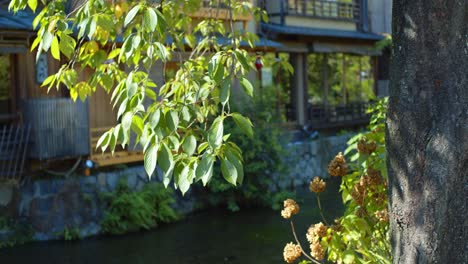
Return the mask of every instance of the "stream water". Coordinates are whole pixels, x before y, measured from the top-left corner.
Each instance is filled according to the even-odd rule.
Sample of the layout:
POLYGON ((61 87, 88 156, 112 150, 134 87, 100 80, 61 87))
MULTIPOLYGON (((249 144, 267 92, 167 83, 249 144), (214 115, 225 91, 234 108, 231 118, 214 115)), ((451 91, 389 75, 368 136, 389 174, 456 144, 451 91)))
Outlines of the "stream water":
MULTIPOLYGON (((94 238, 68 242, 64 241, 38 242, 30 243, 0 250, 0 264, 20 263, 75 264, 87 263, 144 264, 148 263, 179 264, 216 264, 220 263, 239 264, 266 264, 285 263, 282 257, 283 248, 286 243, 294 240, 289 222, 282 218, 279 212, 266 209, 243 210, 233 213, 218 209, 194 214, 177 223, 161 226, 153 230, 125 235, 94 238)), ((298 191, 298 200, 302 210, 294 219, 297 233, 308 252, 308 245, 305 239, 306 230, 312 224, 319 222, 321 218, 317 206, 315 195, 304 189, 298 191)), ((327 189, 321 195, 325 216, 330 221, 341 213, 343 208, 340 202, 341 196, 338 190, 339 184, 337 180, 328 181, 327 189)))

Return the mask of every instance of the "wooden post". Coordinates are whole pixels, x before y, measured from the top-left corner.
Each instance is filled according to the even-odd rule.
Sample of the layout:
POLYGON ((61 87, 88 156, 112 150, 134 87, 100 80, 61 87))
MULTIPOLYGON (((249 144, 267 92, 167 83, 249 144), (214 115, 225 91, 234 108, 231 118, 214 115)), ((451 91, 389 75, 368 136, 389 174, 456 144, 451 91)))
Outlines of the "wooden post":
POLYGON ((328 70, 328 55, 329 54, 325 53, 323 55, 323 86, 324 84, 323 89, 323 103, 325 107, 325 109, 328 105, 328 100, 329 84, 328 75, 329 77, 328 70))
POLYGON ((363 101, 362 83, 362 56, 359 56, 359 102, 362 103, 363 101))
POLYGON ((343 101, 343 105, 346 105, 347 103, 346 85, 346 56, 343 52, 342 63, 342 91, 343 101))

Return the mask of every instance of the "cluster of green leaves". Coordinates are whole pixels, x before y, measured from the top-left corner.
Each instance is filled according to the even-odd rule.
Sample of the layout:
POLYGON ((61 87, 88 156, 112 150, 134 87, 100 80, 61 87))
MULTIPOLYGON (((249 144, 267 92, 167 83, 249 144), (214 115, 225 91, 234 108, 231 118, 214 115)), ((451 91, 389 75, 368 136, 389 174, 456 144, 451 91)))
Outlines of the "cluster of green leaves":
POLYGON ((387 179, 385 137, 385 121, 388 97, 377 102, 368 112, 372 115, 367 131, 356 135, 348 141, 348 147, 345 152, 349 161, 348 165, 352 172, 342 178, 341 190, 343 202, 346 207, 344 215, 340 218, 338 231, 331 233, 331 240, 323 239, 322 244, 328 247, 328 259, 335 262, 348 263, 391 263, 391 248, 389 234, 388 212, 386 221, 377 216, 378 212, 387 212, 388 205, 387 190, 387 179), (365 187, 363 201, 357 201, 353 198, 352 193, 356 186, 360 184, 361 179, 367 175, 372 168, 381 175, 382 179, 378 184, 365 187), (376 143, 375 151, 369 154, 358 150, 358 144, 359 140, 376 143))
MULTIPOLYGON (((374 263, 391 264, 392 258, 389 231, 388 213, 387 182, 385 139, 385 123, 388 97, 380 100, 367 111, 371 116, 370 123, 367 130, 356 135, 347 142, 348 146, 345 153, 349 162, 347 163, 350 173, 342 177, 340 188, 345 209, 343 216, 335 220, 334 224, 328 227, 326 235, 320 238, 319 243, 326 253, 328 261, 347 264, 362 263, 374 263), (371 172, 374 176, 372 184, 365 183, 371 172)), ((305 260, 299 263, 312 263, 311 261, 305 260)))
POLYGON ((179 214, 174 210, 172 206, 175 202, 174 193, 173 189, 166 189, 161 183, 155 183, 147 184, 141 191, 133 192, 128 188, 125 181, 121 181, 114 192, 103 194, 102 198, 107 204, 101 225, 104 232, 112 234, 122 234, 143 229, 149 229, 154 227, 159 223, 168 223, 176 221, 180 218, 179 214))
MULTIPOLYGON (((118 109, 117 116, 118 124, 102 135, 97 144, 104 150, 114 150, 118 143, 124 147, 129 143, 131 133, 135 134, 136 138, 144 152, 145 168, 150 178, 158 164, 164 172, 164 185, 174 182, 174 187, 185 193, 193 182, 202 181, 205 186, 212 178, 214 162, 220 162, 222 174, 227 182, 233 185, 242 183, 243 175, 241 150, 229 138, 224 129, 230 119, 249 136, 253 135, 252 124, 249 119, 238 113, 231 113, 229 103, 232 84, 236 78, 249 96, 253 96, 253 85, 245 76, 254 69, 253 64, 254 59, 241 44, 246 43, 252 48, 258 37, 254 34, 238 29, 234 17, 241 16, 266 17, 265 13, 248 2, 239 0, 212 1, 214 5, 210 5, 210 17, 201 20, 193 19, 190 15, 200 9, 205 1, 197 0, 150 1, 117 1, 93 0, 80 2, 79 6, 69 8, 66 0, 43 1, 33 26, 39 28, 31 49, 37 48, 37 55, 50 51, 54 59, 66 61, 57 72, 46 79, 42 85, 50 89, 64 87, 69 90, 73 99, 84 99, 100 87, 112 94, 112 105, 118 109), (149 72, 158 63, 165 63, 176 60, 180 67, 175 75, 159 87, 149 72), (80 79, 81 73, 86 67, 94 72, 88 79, 80 79), (229 21, 220 19, 219 5, 229 13, 229 21)), ((29 7, 36 12, 37 0, 13 0, 9 7, 15 11, 29 7)))
POLYGON ((5 236, 6 240, 0 240, 0 249, 6 247, 10 247, 16 245, 25 243, 31 241, 33 236, 34 232, 32 228, 29 224, 22 223, 15 220, 11 218, 3 216, 4 217, 0 217, 0 231, 6 231, 10 233, 5 236))
POLYGON ((60 236, 66 241, 81 240, 80 231, 78 227, 71 227, 73 228, 66 227, 63 231, 63 232, 60 236))
MULTIPOLYGON (((229 129, 231 132, 230 139, 238 145, 243 151, 243 157, 245 162, 244 173, 244 183, 240 186, 235 188, 216 177, 207 185, 207 192, 202 193, 200 196, 206 199, 209 204, 214 205, 227 205, 228 209, 236 212, 240 207, 253 206, 270 206, 279 210, 278 204, 282 204, 282 198, 286 196, 292 197, 293 193, 287 190, 282 190, 273 179, 274 174, 287 175, 288 171, 288 167, 284 162, 284 157, 288 155, 287 151, 284 147, 288 140, 284 132, 279 125, 283 118, 275 113, 277 112, 276 104, 277 88, 273 86, 270 87, 263 87, 260 94, 250 100, 237 100, 240 104, 233 104, 233 108, 247 114, 250 119, 255 123, 256 127, 255 133, 253 137, 245 137, 242 131, 237 127, 230 125, 229 129), (276 189, 276 192, 269 191, 272 187, 276 189)), ((219 169, 215 168, 215 173, 219 173, 219 169)))

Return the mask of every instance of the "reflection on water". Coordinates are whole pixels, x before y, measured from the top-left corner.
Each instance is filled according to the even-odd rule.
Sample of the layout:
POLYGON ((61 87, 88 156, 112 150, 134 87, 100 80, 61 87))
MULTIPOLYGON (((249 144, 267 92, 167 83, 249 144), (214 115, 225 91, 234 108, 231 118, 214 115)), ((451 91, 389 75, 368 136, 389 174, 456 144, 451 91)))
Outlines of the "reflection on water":
MULTIPOLYGON (((130 263, 134 264, 145 263, 198 264, 215 263, 262 264, 283 263, 282 254, 285 243, 293 241, 293 236, 290 230, 289 222, 283 219, 278 212, 267 209, 257 209, 253 210, 242 210, 236 214, 220 210, 207 211, 188 217, 179 223, 161 226, 155 230, 121 236, 104 237, 73 242, 56 241, 50 242, 36 242, 0 250, 0 263, 39 263, 56 264, 87 263, 130 263)), ((318 222, 320 218, 314 195, 304 189, 299 191, 301 211, 295 220, 296 230, 306 246, 305 233, 309 225, 318 222)), ((338 192, 338 181, 328 182, 328 188, 322 195, 322 205, 325 209, 325 214, 330 220, 341 213, 342 209, 340 202, 341 196, 338 192)))

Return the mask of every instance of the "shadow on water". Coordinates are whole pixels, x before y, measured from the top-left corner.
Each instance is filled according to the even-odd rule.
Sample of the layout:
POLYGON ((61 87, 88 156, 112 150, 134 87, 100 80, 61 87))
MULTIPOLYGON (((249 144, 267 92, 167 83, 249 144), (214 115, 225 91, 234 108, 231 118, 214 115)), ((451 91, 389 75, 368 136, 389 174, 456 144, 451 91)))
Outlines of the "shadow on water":
MULTIPOLYGON (((134 264, 147 263, 196 264, 226 263, 233 264, 260 264, 285 263, 281 255, 285 244, 294 240, 288 221, 282 218, 278 212, 267 209, 253 209, 232 213, 221 210, 208 211, 189 216, 179 223, 161 226, 154 230, 120 236, 102 237, 70 242, 59 241, 45 242, 36 242, 0 250, 0 263, 45 263, 49 264, 100 263, 130 263, 134 264)), ((300 214, 295 217, 296 230, 306 250, 305 232, 310 225, 320 221, 319 211, 317 207, 315 195, 310 193, 305 187, 298 191, 298 198, 301 210, 300 214)), ((330 222, 342 212, 341 195, 338 191, 339 187, 338 180, 329 180, 326 191, 321 195, 326 218, 330 222)))

